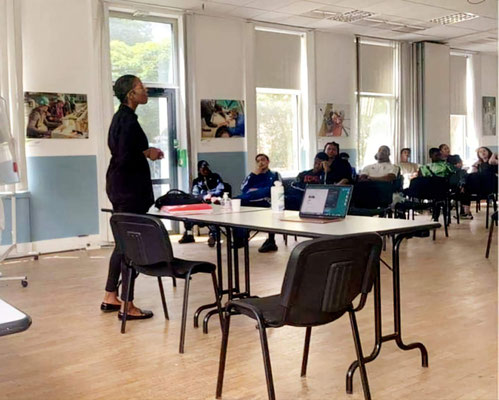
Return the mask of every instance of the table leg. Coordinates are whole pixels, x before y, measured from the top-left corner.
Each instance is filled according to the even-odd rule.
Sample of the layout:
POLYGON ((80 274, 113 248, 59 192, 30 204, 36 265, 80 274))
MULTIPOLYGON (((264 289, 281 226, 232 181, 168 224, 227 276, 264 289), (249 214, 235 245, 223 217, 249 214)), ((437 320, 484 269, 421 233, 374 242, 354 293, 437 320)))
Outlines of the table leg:
MULTIPOLYGON (((400 288, 400 261, 399 252, 402 241, 407 238, 413 237, 413 234, 400 234, 393 237, 392 264, 392 271, 394 306, 394 333, 382 336, 381 294, 381 285, 379 269, 374 284, 374 294, 375 298, 374 303, 375 325, 375 341, 374 348, 369 356, 364 358, 364 363, 368 363, 376 359, 381 350, 382 343, 389 341, 394 340, 399 348, 406 351, 418 348, 421 352, 422 362, 422 367, 428 367, 428 354, 427 350, 423 344, 418 342, 409 344, 405 344, 402 339, 401 309, 400 288)), ((354 360, 347 371, 346 380, 346 392, 350 395, 353 391, 353 386, 352 381, 354 372, 358 367, 358 362, 354 360)))

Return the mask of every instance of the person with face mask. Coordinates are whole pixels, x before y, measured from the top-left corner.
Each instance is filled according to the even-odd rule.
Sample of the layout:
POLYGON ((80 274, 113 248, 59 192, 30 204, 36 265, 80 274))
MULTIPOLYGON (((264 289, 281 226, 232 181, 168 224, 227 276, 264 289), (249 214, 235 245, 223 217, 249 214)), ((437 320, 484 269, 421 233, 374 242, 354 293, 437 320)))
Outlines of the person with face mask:
POLYGON ((373 181, 380 181, 391 182, 395 180, 399 176, 400 172, 400 168, 397 166, 392 164, 390 160, 390 151, 389 147, 384 145, 379 147, 378 151, 375 156, 377 163, 369 165, 363 168, 360 174, 359 180, 362 181, 368 180, 373 181))

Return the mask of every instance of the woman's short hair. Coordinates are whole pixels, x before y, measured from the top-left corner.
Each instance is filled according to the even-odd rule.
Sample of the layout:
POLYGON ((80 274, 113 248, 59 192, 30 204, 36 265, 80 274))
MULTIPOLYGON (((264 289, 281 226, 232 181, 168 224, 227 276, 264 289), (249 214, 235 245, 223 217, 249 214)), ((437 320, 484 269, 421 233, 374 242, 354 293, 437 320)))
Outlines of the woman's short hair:
POLYGON ((139 78, 133 75, 128 74, 122 76, 118 78, 113 86, 113 90, 116 97, 119 99, 120 103, 125 103, 128 93, 133 89, 135 81, 139 78))
POLYGON ((255 160, 256 162, 258 158, 262 156, 266 158, 269 163, 270 161, 269 157, 265 154, 264 153, 260 153, 256 155, 255 160))

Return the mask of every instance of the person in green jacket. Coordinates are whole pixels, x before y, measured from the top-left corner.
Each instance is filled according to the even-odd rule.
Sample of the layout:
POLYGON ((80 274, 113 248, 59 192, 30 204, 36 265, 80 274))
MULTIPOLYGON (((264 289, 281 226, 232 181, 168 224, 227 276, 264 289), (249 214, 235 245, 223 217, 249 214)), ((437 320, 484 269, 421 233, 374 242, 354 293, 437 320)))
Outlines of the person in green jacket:
POLYGON ((455 168, 450 164, 442 159, 441 151, 437 148, 431 148, 429 151, 429 155, 432 163, 420 167, 419 171, 419 175, 425 177, 432 177, 434 176, 439 177, 446 178, 450 176, 455 173, 455 168))

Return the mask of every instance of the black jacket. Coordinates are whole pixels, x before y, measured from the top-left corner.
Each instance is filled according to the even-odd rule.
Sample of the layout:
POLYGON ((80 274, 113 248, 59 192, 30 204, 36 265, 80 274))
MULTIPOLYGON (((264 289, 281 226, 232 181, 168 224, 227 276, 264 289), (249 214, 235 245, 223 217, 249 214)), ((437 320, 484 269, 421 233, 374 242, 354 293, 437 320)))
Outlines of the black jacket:
POLYGON ((143 152, 149 148, 148 140, 138 121, 135 112, 123 103, 113 117, 109 131, 108 144, 112 155, 106 175, 106 190, 109 198, 115 210, 141 213, 145 213, 154 202, 150 170, 148 162, 143 152))

